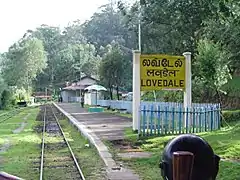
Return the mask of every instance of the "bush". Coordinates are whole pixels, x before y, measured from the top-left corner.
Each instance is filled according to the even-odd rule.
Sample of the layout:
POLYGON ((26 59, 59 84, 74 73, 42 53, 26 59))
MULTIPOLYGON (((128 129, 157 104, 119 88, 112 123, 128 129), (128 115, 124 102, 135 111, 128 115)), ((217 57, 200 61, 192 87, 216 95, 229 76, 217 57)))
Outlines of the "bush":
POLYGON ((224 121, 226 121, 228 123, 239 121, 240 121, 240 110, 235 110, 233 111, 223 111, 223 115, 224 121))
POLYGON ((11 107, 12 105, 12 96, 10 92, 6 90, 4 90, 2 94, 1 101, 1 109, 7 109, 11 107))
MULTIPOLYGON (((154 92, 156 93, 156 98, 157 102, 163 102, 161 101, 170 102, 183 102, 183 92, 181 91, 165 91, 161 90, 163 91, 158 91, 154 92)), ((145 92, 145 94, 140 98, 144 101, 155 101, 155 99, 153 91, 147 91, 149 92, 145 92)))

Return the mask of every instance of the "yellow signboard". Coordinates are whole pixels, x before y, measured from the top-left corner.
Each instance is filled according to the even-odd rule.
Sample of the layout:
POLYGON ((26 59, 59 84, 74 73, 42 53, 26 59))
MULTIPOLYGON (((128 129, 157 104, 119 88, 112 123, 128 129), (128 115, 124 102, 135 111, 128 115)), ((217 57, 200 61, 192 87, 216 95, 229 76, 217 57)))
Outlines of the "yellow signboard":
POLYGON ((179 56, 159 55, 141 55, 140 60, 140 75, 141 91, 155 90, 172 89, 185 89, 185 57, 183 56, 179 56))

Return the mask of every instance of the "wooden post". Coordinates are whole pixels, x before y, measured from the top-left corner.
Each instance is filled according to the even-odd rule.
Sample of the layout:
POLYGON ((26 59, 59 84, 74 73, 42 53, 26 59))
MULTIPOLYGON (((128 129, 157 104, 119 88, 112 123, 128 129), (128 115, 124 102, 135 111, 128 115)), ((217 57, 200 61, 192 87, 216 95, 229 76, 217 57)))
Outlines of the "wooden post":
POLYGON ((184 151, 173 152, 173 180, 192 180, 192 171, 194 159, 194 157, 193 153, 184 151))

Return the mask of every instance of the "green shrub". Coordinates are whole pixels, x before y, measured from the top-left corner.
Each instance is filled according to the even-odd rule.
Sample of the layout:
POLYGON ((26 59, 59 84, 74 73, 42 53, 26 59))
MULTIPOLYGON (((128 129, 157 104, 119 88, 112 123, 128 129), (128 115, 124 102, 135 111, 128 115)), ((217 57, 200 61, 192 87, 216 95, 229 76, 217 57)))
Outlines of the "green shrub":
POLYGON ((4 90, 2 94, 1 101, 1 108, 3 109, 7 109, 11 107, 12 105, 12 96, 10 92, 6 90, 4 90))
POLYGON ((239 121, 240 121, 240 110, 235 110, 233 111, 223 111, 223 115, 224 121, 226 121, 228 123, 239 121))
MULTIPOLYGON (((183 92, 179 91, 167 91, 161 90, 163 91, 155 91, 156 98, 157 102, 165 101, 166 102, 182 102, 183 100, 183 92)), ((147 91, 149 92, 145 92, 143 96, 142 94, 141 100, 146 101, 155 101, 154 92, 152 91, 147 91)))

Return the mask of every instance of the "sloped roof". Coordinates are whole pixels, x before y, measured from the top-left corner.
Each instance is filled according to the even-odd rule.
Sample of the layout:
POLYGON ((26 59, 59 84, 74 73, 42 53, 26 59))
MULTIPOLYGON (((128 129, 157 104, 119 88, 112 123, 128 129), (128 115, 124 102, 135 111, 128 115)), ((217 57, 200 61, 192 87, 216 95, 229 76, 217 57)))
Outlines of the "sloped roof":
POLYGON ((89 86, 95 84, 93 83, 83 83, 85 84, 81 83, 82 80, 87 78, 91 79, 96 82, 98 81, 98 80, 90 76, 85 76, 83 77, 82 77, 80 81, 73 83, 69 86, 63 88, 63 90, 82 90, 89 86))
POLYGON ((92 79, 93 80, 98 81, 100 80, 96 79, 96 77, 89 76, 85 76, 80 79, 82 80, 86 78, 92 79))
POLYGON ((70 85, 72 86, 68 86, 64 88, 62 89, 64 90, 81 90, 85 89, 86 86, 82 85, 70 85))

